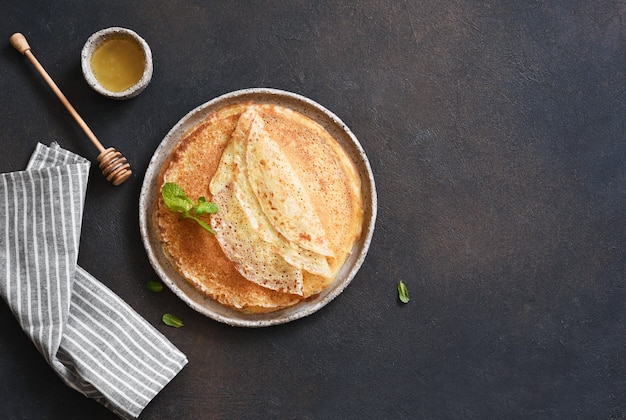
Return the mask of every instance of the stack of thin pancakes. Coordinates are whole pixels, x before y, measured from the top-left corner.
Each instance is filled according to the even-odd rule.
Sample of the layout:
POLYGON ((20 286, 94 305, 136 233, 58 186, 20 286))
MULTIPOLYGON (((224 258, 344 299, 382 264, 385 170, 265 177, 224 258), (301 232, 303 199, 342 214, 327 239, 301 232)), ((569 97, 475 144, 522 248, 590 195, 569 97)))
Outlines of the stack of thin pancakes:
POLYGON ((257 103, 242 103, 224 107, 212 113, 183 137, 163 166, 158 181, 158 192, 166 182, 177 183, 193 201, 202 196, 218 205, 218 211, 207 220, 216 231, 215 236, 190 219, 179 220, 178 214, 170 212, 159 194, 156 204, 154 218, 165 253, 173 265, 193 287, 222 304, 242 312, 253 313, 269 312, 288 307, 319 293, 330 285, 361 235, 363 220, 363 202, 360 178, 352 161, 335 139, 321 126, 301 113, 275 104, 257 103))

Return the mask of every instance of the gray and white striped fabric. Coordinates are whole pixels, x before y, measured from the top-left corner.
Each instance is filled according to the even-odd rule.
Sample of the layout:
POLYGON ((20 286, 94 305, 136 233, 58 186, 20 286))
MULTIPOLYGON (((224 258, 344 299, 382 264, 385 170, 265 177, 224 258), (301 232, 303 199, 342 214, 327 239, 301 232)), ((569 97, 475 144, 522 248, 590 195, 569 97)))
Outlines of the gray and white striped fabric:
POLYGON ((38 144, 26 170, 0 175, 0 293, 35 346, 66 384, 88 397, 95 399, 123 418, 136 418, 147 404, 168 384, 187 363, 187 358, 160 333, 109 289, 77 265, 83 206, 90 165, 89 161, 64 149, 53 143, 50 147, 38 144))

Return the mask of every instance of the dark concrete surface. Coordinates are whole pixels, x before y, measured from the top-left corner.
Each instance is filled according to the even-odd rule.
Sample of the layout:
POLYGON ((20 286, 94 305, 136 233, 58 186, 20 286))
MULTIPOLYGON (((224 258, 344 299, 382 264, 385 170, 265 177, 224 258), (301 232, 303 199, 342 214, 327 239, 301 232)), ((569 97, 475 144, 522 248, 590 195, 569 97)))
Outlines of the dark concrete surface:
MULTIPOLYGON (((607 419, 626 418, 626 7, 624 1, 316 1, 17 1, 4 1, 0 26, 0 172, 24 169, 36 142, 54 142, 92 159, 96 155, 85 137, 27 61, 8 45, 9 35, 19 30, 27 36, 33 51, 104 144, 118 148, 132 161, 134 179, 119 188, 108 185, 94 165, 88 188, 79 263, 128 302, 189 356, 189 364, 144 411, 142 419, 285 418, 556 418, 607 419), (138 199, 141 183, 151 155, 170 128, 191 109, 223 93, 247 87, 273 87, 306 95, 336 113, 360 139, 373 167, 379 198, 378 223, 365 265, 345 292, 320 312, 290 324, 262 329, 231 328, 194 312, 170 292, 151 294, 144 284, 156 278, 143 249, 138 226, 138 199), (149 88, 134 100, 118 102, 98 96, 82 79, 79 62, 81 46, 94 31, 113 25, 137 30, 153 48, 155 72, 149 88), (186 325, 176 330, 159 322, 164 311, 177 314, 186 325), (398 302, 395 285, 403 279, 412 297, 407 306, 398 302)), ((2 302, 0 312, 0 419, 111 419, 112 413, 65 386, 49 369, 2 302)))

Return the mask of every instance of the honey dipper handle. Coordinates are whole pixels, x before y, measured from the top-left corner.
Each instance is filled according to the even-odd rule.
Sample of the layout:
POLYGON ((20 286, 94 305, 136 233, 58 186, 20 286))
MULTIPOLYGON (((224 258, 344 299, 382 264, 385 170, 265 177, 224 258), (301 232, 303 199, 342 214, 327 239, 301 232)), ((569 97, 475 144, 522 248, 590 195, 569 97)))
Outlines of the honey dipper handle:
POLYGON ((10 42, 12 46, 22 54, 25 54, 26 51, 31 49, 24 35, 20 33, 14 33, 10 38, 10 42))
POLYGON ((15 33, 10 38, 11 45, 22 54, 26 56, 40 74, 68 111, 76 121, 100 153, 102 153, 105 149, 95 135, 82 118, 70 103, 43 67, 31 52, 31 49, 25 37, 20 33, 15 33))

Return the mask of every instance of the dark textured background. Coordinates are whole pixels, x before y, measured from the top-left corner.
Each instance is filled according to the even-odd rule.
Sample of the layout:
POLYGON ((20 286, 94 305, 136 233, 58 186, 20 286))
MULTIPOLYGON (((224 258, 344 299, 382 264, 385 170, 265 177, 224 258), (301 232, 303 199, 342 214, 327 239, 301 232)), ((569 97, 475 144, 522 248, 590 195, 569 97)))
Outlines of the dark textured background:
MULTIPOLYGON (((4 1, 0 24, 0 172, 23 169, 37 141, 55 142, 86 157, 95 158, 91 145, 24 57, 11 48, 7 40, 15 30, 25 33, 37 57, 105 145, 121 149, 136 171, 132 180, 119 188, 109 186, 94 166, 88 188, 79 263, 127 301, 189 356, 189 364, 146 409, 141 418, 601 418, 626 418, 626 4, 622 1, 505 1, 449 0, 432 2, 244 1, 8 1, 4 1), (373 167, 379 195, 379 216, 370 252, 359 274, 345 292, 320 312, 291 324, 263 329, 233 329, 195 313, 168 291, 151 295, 144 283, 156 278, 144 252, 138 229, 138 199, 141 183, 151 155, 170 128, 191 109, 223 93, 247 87, 275 87, 308 96, 336 113, 360 139, 373 167), (81 78, 79 52, 90 34, 108 26, 124 26, 139 32, 153 48, 155 71, 151 86, 136 99, 120 103, 97 96, 81 78), (164 312, 176 313, 186 323, 182 329, 167 328, 159 320, 164 312), (405 306, 397 301, 396 285, 400 279, 408 285, 412 300, 405 306)), ((45 364, 4 304, 0 304, 0 419, 111 419, 113 414, 65 386, 45 364)))

